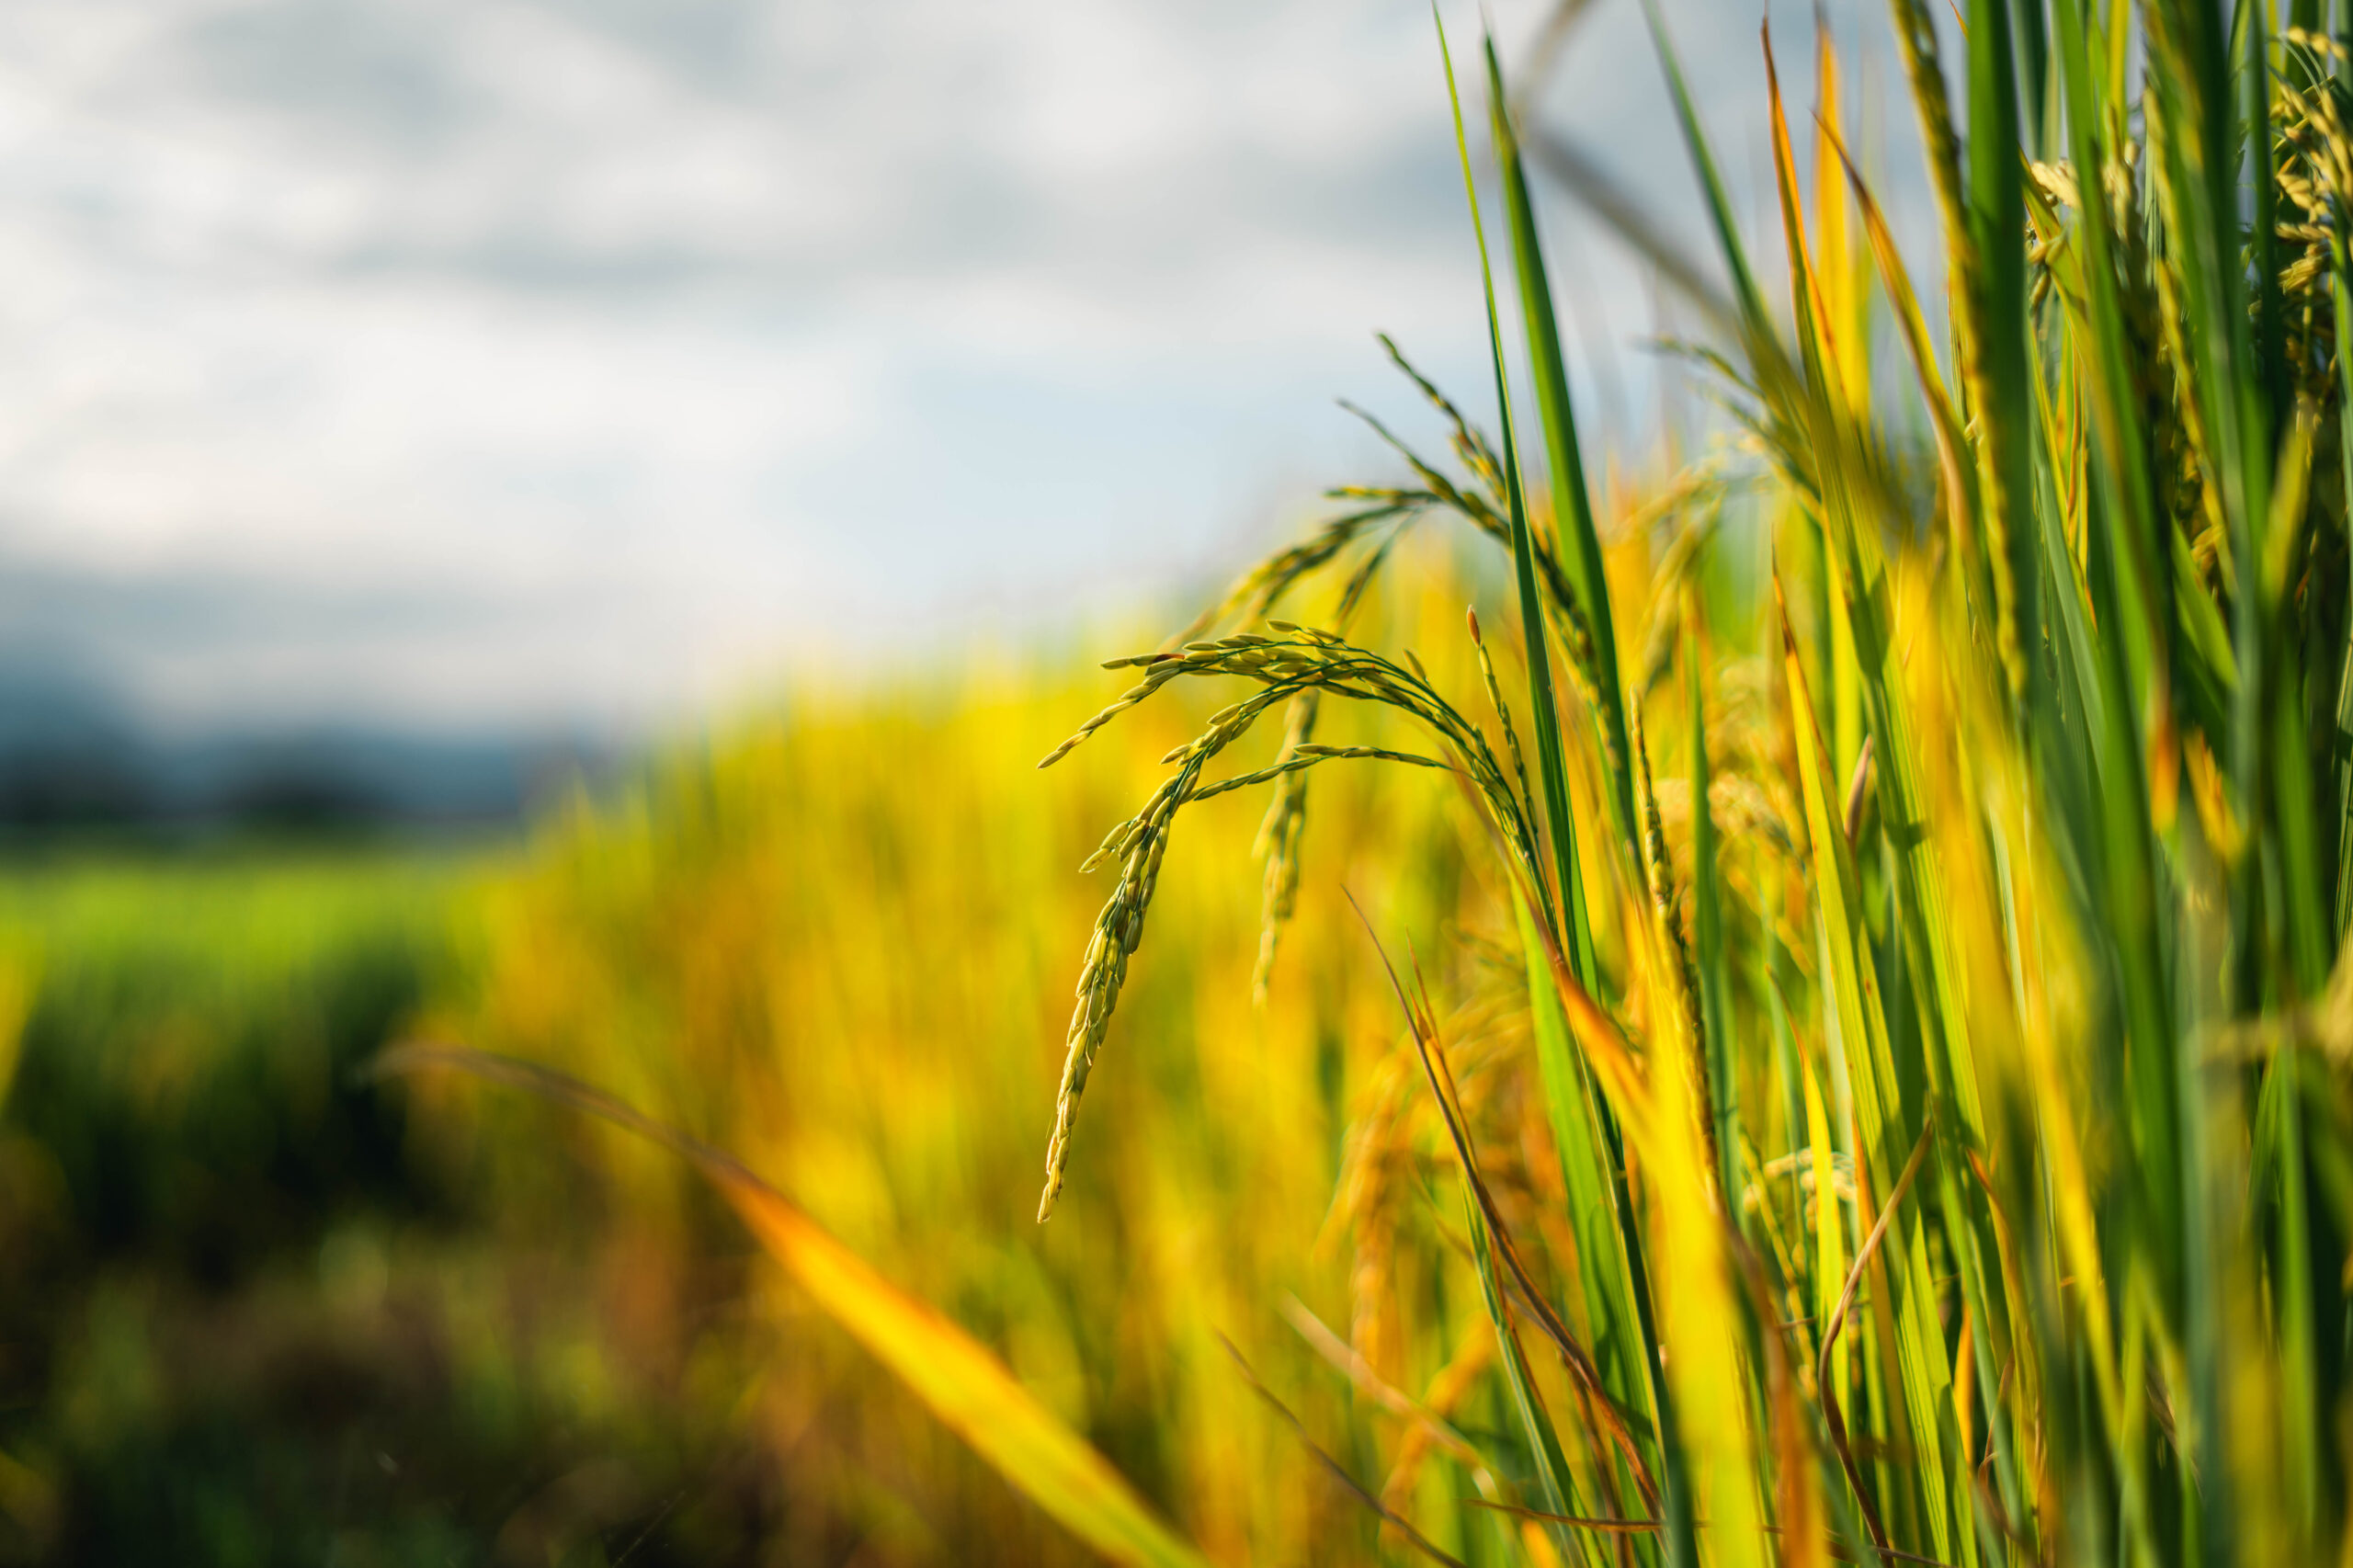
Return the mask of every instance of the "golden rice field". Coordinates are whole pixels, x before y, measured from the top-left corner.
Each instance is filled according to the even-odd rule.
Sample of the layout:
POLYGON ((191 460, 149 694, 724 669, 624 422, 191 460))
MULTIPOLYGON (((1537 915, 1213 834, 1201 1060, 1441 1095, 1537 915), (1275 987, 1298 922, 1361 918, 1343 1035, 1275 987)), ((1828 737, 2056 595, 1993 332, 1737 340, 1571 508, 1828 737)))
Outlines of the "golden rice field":
MULTIPOLYGON (((1264 802, 1239 796, 1202 807, 1170 856, 1084 1168, 1046 1228, 1032 1220, 1076 954, 1105 890, 1074 868, 1161 773, 1156 760, 1212 703, 1175 702, 1047 777, 1033 765, 1102 689, 1089 664, 980 659, 960 673, 875 688, 796 687, 765 718, 675 758, 624 802, 565 814, 462 913, 464 968, 422 1032, 561 1066, 745 1159, 896 1283, 950 1312, 1221 1560, 1370 1553, 1375 1521, 1318 1479, 1316 1460, 1239 1375, 1223 1340, 1403 1498, 1461 1483, 1412 1423, 1369 1408, 1327 1352, 1349 1343, 1384 1383, 1436 1396, 1452 1420, 1490 1424, 1491 1334, 1473 1278, 1447 1256, 1460 1227, 1427 1200, 1446 1174, 1376 955, 1347 896, 1419 948, 1432 980, 1472 994, 1514 963, 1509 921, 1451 792, 1362 765, 1333 767, 1314 781, 1304 889, 1259 1006, 1250 985, 1259 935, 1251 853, 1264 802)), ((698 1321, 686 1281, 711 1250, 741 1252, 681 1162, 629 1136, 447 1078, 417 1081, 433 1104, 419 1134, 476 1161, 517 1227, 562 1223, 592 1191, 627 1360, 717 1387, 775 1454, 813 1528, 834 1528, 844 1501, 873 1492, 926 1527, 873 1560, 920 1561, 961 1540, 1003 1562, 1083 1555, 785 1283, 758 1280, 761 1332, 698 1321)), ((1451 553, 1435 544, 1404 553, 1399 587, 1367 622, 1431 650, 1433 670, 1470 676, 1461 617, 1470 596, 1451 553)), ((1477 1076, 1495 1085, 1496 1125, 1539 1143, 1522 1018, 1485 1017, 1477 1076)))
MULTIPOLYGON (((1272 1562, 2287 1565, 2353 1560, 2353 62, 2317 8, 1972 1, 1953 62, 1927 0, 1893 0, 1897 40, 1941 227, 1944 311, 1925 301, 1849 149, 1826 36, 1809 113, 1769 100, 1779 233, 1743 233, 1663 29, 1658 52, 1713 228, 1711 256, 1672 254, 1570 150, 1522 141, 1496 55, 1461 51, 1460 153, 1487 289, 1493 401, 1403 381, 1391 474, 1355 486, 1176 636, 1154 623, 893 679, 790 681, 775 702, 432 892, 434 935, 341 915, 408 956, 371 992, 333 963, 316 889, 280 915, 309 937, 241 981, 291 1018, 215 1102, 351 1119, 325 1145, 376 1153, 329 1181, 391 1183, 363 1229, 313 1221, 316 1280, 272 1308, 338 1346, 341 1395, 376 1353, 438 1369, 456 1418, 375 1458, 432 1471, 435 1430, 464 1434, 509 1487, 364 1485, 406 1509, 398 1540, 324 1518, 315 1539, 358 1560, 1272 1562), (1617 482, 1581 442, 1537 218, 1536 157, 1690 299, 1708 337, 1677 347, 1726 413, 1722 438, 1617 482), (364 1022, 328 1029, 326 998, 364 994, 364 1022)), ((161 1179, 91 1206, 236 1030, 111 1006, 97 916, 78 949, 37 932, 89 889, 70 878, 27 893, 0 1016, 23 1015, 7 1244, 58 1271, 57 1215, 82 1212, 171 1241, 211 1172, 199 1120, 161 1179)), ((199 1349, 267 1340, 259 1288, 210 1297, 96 1248, 63 1326, 69 1374, 9 1373, 41 1420, 0 1426, 0 1501, 26 1556, 72 1542, 152 1413, 197 1410, 199 1349)), ((268 1561, 267 1517, 230 1483, 187 1504, 224 1560, 268 1561)), ((295 1139, 230 1213, 305 1175, 295 1139)))

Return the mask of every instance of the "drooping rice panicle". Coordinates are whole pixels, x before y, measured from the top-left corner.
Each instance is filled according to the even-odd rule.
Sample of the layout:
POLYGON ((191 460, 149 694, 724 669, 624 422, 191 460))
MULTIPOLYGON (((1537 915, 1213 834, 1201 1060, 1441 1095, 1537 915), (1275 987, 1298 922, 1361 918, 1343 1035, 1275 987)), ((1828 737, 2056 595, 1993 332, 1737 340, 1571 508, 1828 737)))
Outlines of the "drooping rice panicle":
POLYGON ((1134 816, 1112 830, 1084 869, 1118 861, 1120 878, 1098 917, 1078 983, 1038 1217, 1048 1219, 1064 1179, 1076 1114, 1125 982, 1128 959, 1138 947, 1171 828, 1179 810, 1195 800, 1290 776, 1331 759, 1363 757, 1461 771, 1528 875, 1537 875, 1537 841, 1509 783, 1479 730, 1432 688, 1425 676, 1326 631, 1270 620, 1271 636, 1247 632, 1187 645, 1180 654, 1138 656, 1147 678, 1086 723, 1040 764, 1051 765, 1117 717, 1180 676, 1240 677, 1258 683, 1257 692, 1213 714, 1200 734, 1171 751, 1163 762, 1176 768, 1134 816), (1199 777, 1208 763, 1248 733, 1260 716, 1279 703, 1308 692, 1374 704, 1403 711, 1451 753, 1450 762, 1381 748, 1300 744, 1269 767, 1205 786, 1199 777))
MULTIPOLYGON (((1282 773, 1251 851, 1264 865, 1260 940, 1250 985, 1255 1001, 1265 1002, 1282 931, 1294 914, 1300 880, 1300 846, 1304 835, 1307 781, 1303 768, 1282 773)), ((1281 757, 1289 758, 1308 742, 1313 732, 1321 697, 1312 689, 1294 696, 1289 703, 1281 757)))

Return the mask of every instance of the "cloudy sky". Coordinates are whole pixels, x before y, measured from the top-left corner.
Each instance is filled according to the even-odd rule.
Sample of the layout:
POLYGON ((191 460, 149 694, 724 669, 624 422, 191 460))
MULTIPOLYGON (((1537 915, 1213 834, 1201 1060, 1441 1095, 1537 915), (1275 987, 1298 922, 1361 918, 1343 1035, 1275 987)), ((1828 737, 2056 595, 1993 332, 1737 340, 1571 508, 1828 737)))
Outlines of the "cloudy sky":
MULTIPOLYGON (((644 726, 738 697, 797 659, 852 661, 1030 631, 1227 570, 1307 514, 1321 483, 1381 471, 1379 450, 1332 405, 1340 394, 1411 415, 1369 335, 1384 327, 1466 393, 1481 385, 1476 279, 1427 9, 1406 0, 19 0, 0 9, 0 662, 110 689, 155 722, 644 726)), ((1596 0, 1545 80, 1543 119, 1594 149, 1696 242, 1690 185, 1633 0, 1596 0)), ((1577 370, 1597 415, 1654 397, 1636 340, 1654 330, 1647 282, 1554 199, 1555 258, 1593 341, 1613 344, 1614 378, 1577 370)), ((1751 0, 1666 0, 1745 203, 1765 173, 1756 8, 1751 0)), ((1785 84, 1806 95, 1811 7, 1779 0, 1785 84)), ((1907 110, 1879 112, 1898 209, 1915 161, 1907 110)), ((1507 61, 1528 61, 1546 5, 1496 5, 1507 61)), ((1879 6, 1833 8, 1842 35, 1884 62, 1879 6)), ((1477 13, 1450 5, 1460 49, 1477 13)))

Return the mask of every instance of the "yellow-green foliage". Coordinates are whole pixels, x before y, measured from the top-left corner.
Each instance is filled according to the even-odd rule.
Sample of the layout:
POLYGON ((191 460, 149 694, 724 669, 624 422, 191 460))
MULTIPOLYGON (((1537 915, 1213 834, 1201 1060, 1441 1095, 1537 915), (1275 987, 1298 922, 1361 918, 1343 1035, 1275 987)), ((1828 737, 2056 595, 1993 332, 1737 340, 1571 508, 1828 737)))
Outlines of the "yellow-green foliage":
MULTIPOLYGON (((1338 760, 1311 784, 1306 885, 1261 1007, 1251 997, 1258 907, 1240 883, 1265 801, 1246 793, 1189 809, 1176 833, 1085 1140, 1086 1172, 1046 1229, 1031 1219, 1074 971, 1105 881, 1075 869, 1160 777, 1158 760, 1212 705, 1201 693, 1155 706, 1042 778, 1034 765, 1100 689, 1093 670, 980 660, 957 675, 787 695, 779 716, 742 724, 609 803, 563 813, 464 916, 469 974, 423 1033, 556 1064, 745 1159, 896 1283, 954 1314, 1218 1555, 1288 1559, 1365 1535, 1365 1517, 1313 1478, 1316 1464, 1235 1371, 1222 1333, 1307 1416, 1331 1418, 1348 1387, 1283 1318, 1291 1293, 1416 1393, 1483 1328, 1474 1288, 1451 1270, 1417 1188, 1439 1146, 1381 1128, 1412 1111, 1393 1002, 1343 888, 1381 921, 1385 940, 1411 935, 1438 983, 1471 989, 1486 949, 1517 940, 1460 836, 1475 826, 1442 778, 1338 760), (1335 1210, 1351 1121, 1371 1116, 1373 1145, 1335 1210)), ((691 1175, 665 1153, 585 1121, 553 1119, 448 1080, 419 1079, 419 1093, 456 1102, 426 1127, 495 1163, 489 1185, 525 1229, 566 1217, 585 1188, 560 1145, 608 1175, 616 1332, 643 1336, 640 1363, 720 1391, 776 1443, 785 1486, 818 1518, 879 1485, 950 1540, 1000 1542, 1002 1561, 1056 1546, 997 1481, 974 1472, 881 1370, 788 1291, 756 1351, 683 1312, 678 1280, 697 1255, 743 1244, 696 1222, 691 1175), (529 1139, 467 1134, 479 1119, 529 1116, 529 1139)), ((1435 677, 1473 681, 1461 629, 1467 592, 1442 551, 1408 551, 1395 604, 1367 615, 1394 642, 1429 648, 1435 677)), ((1334 742, 1397 739, 1400 728, 1342 713, 1323 726, 1334 742)))

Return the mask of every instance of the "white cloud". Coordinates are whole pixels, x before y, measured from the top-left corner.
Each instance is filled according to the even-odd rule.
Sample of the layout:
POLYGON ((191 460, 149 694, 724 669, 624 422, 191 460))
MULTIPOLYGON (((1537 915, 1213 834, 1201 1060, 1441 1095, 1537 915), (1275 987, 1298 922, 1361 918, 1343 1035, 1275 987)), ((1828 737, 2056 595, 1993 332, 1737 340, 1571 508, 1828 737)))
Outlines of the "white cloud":
MULTIPOLYGON (((1338 392, 1403 405, 1368 338, 1386 326, 1466 392, 1481 384, 1476 283, 1427 11, 1410 0, 1261 4, 918 0, 812 6, 723 0, 28 0, 0 12, 0 575, 90 585, 92 611, 70 626, 0 594, 0 646, 97 665, 162 714, 642 720, 752 679, 797 649, 1059 616, 1069 589, 1137 591, 1176 565, 1203 566, 1277 500, 1379 460, 1328 403, 1338 392)), ((1566 56, 1543 108, 1688 217, 1690 187, 1634 7, 1607 0, 1566 56)), ((1750 178, 1763 100, 1751 31, 1689 3, 1672 9, 1735 179, 1750 178)), ((1563 218, 1608 336, 1648 329, 1640 278, 1563 218)), ((1543 7, 1502 7, 1513 59, 1543 7)))

